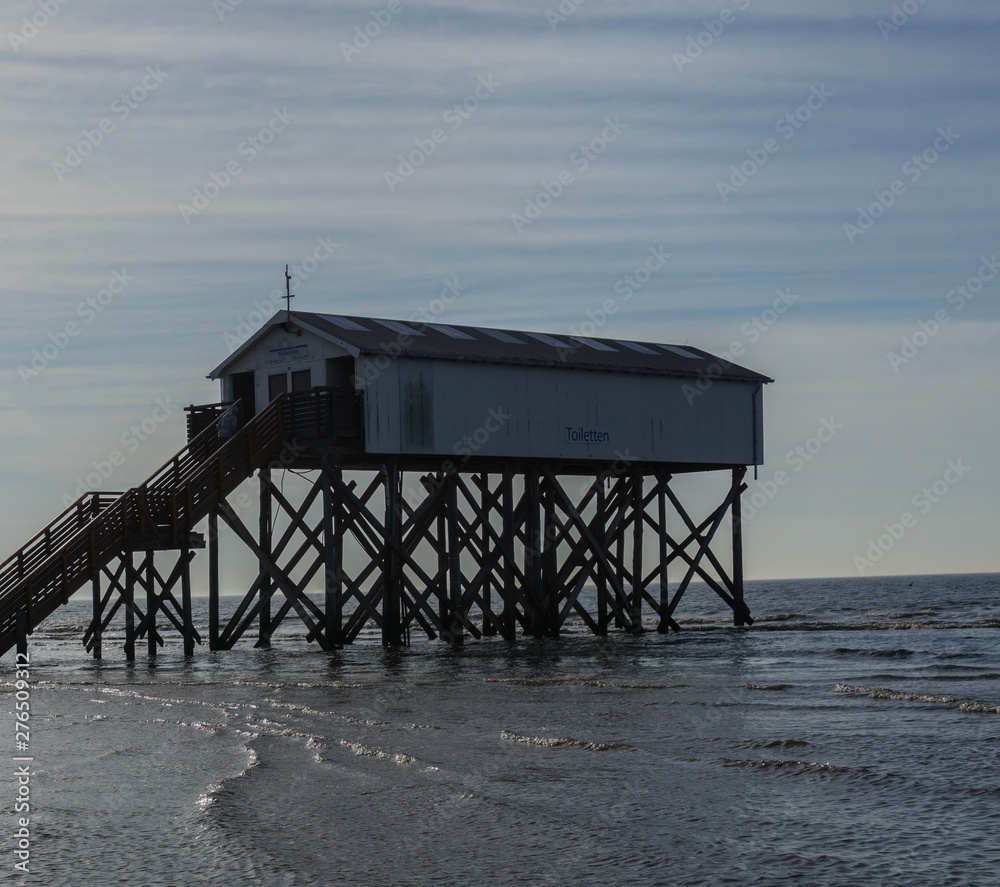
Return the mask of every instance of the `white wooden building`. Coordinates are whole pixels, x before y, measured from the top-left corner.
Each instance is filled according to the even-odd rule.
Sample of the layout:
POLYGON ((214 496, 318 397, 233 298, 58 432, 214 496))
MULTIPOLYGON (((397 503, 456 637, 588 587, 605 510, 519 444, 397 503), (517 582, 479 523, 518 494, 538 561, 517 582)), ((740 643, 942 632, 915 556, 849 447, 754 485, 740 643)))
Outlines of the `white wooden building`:
POLYGON ((608 462, 616 459, 701 468, 760 465, 763 460, 762 386, 772 379, 690 346, 441 324, 407 323, 386 319, 297 312, 276 315, 211 372, 209 378, 221 380, 223 401, 243 401, 245 418, 261 410, 279 394, 325 387, 359 393, 364 454, 375 456, 476 457, 608 462))

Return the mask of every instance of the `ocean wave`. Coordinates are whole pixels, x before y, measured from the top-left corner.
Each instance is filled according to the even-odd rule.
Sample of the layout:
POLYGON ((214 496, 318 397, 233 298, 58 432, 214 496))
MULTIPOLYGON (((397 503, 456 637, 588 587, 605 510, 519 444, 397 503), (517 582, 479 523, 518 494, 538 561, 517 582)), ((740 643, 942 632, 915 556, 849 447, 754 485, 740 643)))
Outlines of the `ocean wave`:
POLYGON ((865 696, 872 699, 896 701, 917 702, 944 705, 954 705, 963 702, 966 698, 947 695, 941 695, 914 693, 908 693, 887 688, 875 688, 838 684, 834 688, 834 693, 865 696))
POLYGON ((800 748, 810 746, 809 742, 804 740, 786 739, 777 739, 773 740, 752 740, 742 744, 740 747, 752 749, 800 748))
MULTIPOLYGON (((170 720, 161 718, 139 720, 139 723, 159 724, 163 725, 174 726, 188 727, 200 730, 214 736, 218 734, 223 728, 221 725, 200 721, 176 720, 170 720)), ((96 716, 96 719, 104 719, 104 716, 96 716)))
POLYGON ((604 751, 633 748, 630 744, 614 742, 596 742, 579 740, 568 737, 540 737, 521 734, 504 729, 500 734, 501 739, 516 743, 532 745, 545 748, 558 748, 569 747, 595 751, 604 751))
POLYGON ((585 678, 577 676, 564 676, 560 677, 530 678, 503 678, 485 677, 482 681, 489 683, 506 684, 516 686, 538 687, 566 685, 633 690, 638 689, 644 689, 656 690, 677 688, 685 685, 671 685, 619 682, 611 682, 593 678, 585 678))
POLYGON ((854 695, 862 695, 872 699, 921 703, 945 706, 963 713, 984 714, 1000 714, 1000 705, 982 701, 966 696, 938 695, 933 694, 907 693, 887 688, 874 688, 837 684, 833 692, 854 695))
POLYGON ((1000 705, 985 703, 974 701, 967 701, 959 704, 959 711, 966 713, 1000 714, 1000 705))
POLYGON ((253 747, 248 743, 243 747, 246 754, 246 763, 243 769, 237 775, 211 783, 199 797, 197 803, 200 808, 204 810, 216 804, 221 797, 232 793, 232 787, 235 782, 246 777, 254 770, 262 766, 261 758, 253 747))
POLYGON ((331 713, 327 711, 318 710, 309 706, 303 704, 282 702, 272 698, 264 700, 270 708, 285 710, 298 714, 302 714, 319 717, 328 717, 331 713))
MULTIPOLYGON (((795 622, 791 621, 769 622, 765 617, 756 617, 751 632, 874 631, 942 630, 967 630, 1000 628, 1000 619, 988 619, 972 621, 921 621, 893 622, 869 620, 863 621, 840 621, 826 620, 795 622)), ((701 632, 734 631, 730 621, 720 620, 717 624, 706 621, 696 622, 682 622, 681 629, 687 633, 701 632)))
POLYGON ((884 649, 872 649, 845 647, 839 647, 834 650, 835 655, 854 657, 864 657, 886 659, 900 659, 909 658, 917 654, 915 651, 906 648, 884 649))
POLYGON ((785 683, 772 683, 768 684, 754 683, 749 683, 744 685, 744 689, 760 691, 783 691, 792 687, 793 685, 785 683))
POLYGON ((755 624, 763 622, 784 622, 803 618, 801 614, 791 612, 785 613, 764 614, 754 617, 755 624))
POLYGON ((720 762, 724 767, 738 769, 794 775, 857 779, 880 782, 885 779, 866 767, 851 767, 825 762, 816 762, 794 759, 735 759, 723 758, 720 762))
POLYGON ((374 758, 378 760, 389 761, 402 765, 414 763, 417 759, 412 756, 401 752, 390 752, 374 747, 365 745, 360 742, 341 739, 340 745, 352 751, 355 755, 374 758))

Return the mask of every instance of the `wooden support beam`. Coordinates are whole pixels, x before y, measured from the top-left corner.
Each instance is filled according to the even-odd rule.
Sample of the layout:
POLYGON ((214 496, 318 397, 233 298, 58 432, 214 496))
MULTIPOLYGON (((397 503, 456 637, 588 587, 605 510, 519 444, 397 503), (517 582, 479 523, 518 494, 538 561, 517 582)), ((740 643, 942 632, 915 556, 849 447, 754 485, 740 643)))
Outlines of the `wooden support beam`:
POLYGON ((269 647, 272 633, 271 604, 273 585, 269 572, 264 565, 264 559, 270 562, 272 551, 272 513, 270 489, 270 468, 261 468, 259 472, 259 530, 258 534, 259 582, 258 638, 255 647, 269 647))
POLYGON ((462 599, 463 595, 460 550, 458 499, 458 478, 453 472, 445 475, 446 500, 445 505, 447 533, 448 575, 448 618, 445 624, 446 628, 445 639, 454 644, 461 644, 465 641, 461 616, 463 612, 462 599))
POLYGON ((121 580, 126 566, 126 559, 119 559, 118 566, 113 574, 107 566, 101 571, 109 580, 109 586, 100 599, 97 620, 91 622, 84 634, 83 642, 88 651, 93 649, 93 637, 95 630, 101 632, 107 628, 115 614, 122 605, 124 598, 124 592, 121 580), (108 610, 108 605, 113 595, 117 590, 118 596, 108 610))
POLYGON ((670 598, 668 576, 670 539, 668 527, 667 491, 671 478, 670 474, 658 471, 656 475, 657 488, 656 490, 658 523, 657 532, 659 586, 659 597, 657 611, 660 617, 657 627, 657 632, 664 633, 669 630, 680 631, 680 626, 669 613, 670 598))
POLYGON ((194 553, 186 548, 181 549, 180 561, 183 565, 181 578, 182 584, 183 641, 185 658, 193 657, 196 634, 193 622, 191 577, 190 576, 190 564, 194 553))
POLYGON ((558 637, 560 625, 558 613, 559 586, 557 579, 557 566, 558 542, 562 535, 561 528, 556 518, 555 497, 552 488, 553 475, 545 475, 540 481, 540 492, 543 511, 541 583, 540 611, 543 635, 550 637, 558 637))
POLYGON ((501 535, 500 544, 503 567, 503 580, 502 589, 503 605, 501 617, 501 632, 505 640, 512 643, 516 637, 517 588, 514 577, 516 565, 515 552, 513 474, 509 463, 504 463, 501 481, 501 535))
MULTIPOLYGON (((439 507, 436 511, 435 525, 436 533, 431 541, 436 553, 437 567, 434 580, 439 625, 448 626, 449 613, 447 587, 448 589, 449 558, 447 512, 447 507, 439 507)), ((445 475, 439 471, 434 478, 438 490, 443 489, 445 484, 445 475)))
POLYGON ((530 463, 525 472, 526 495, 528 506, 527 519, 525 523, 524 572, 526 581, 523 591, 523 605, 527 632, 536 637, 544 637, 544 627, 540 607, 542 583, 542 571, 543 531, 541 513, 541 491, 540 472, 536 463, 530 463))
MULTIPOLYGON (((605 540, 607 531, 606 524, 606 476, 599 472, 594 484, 597 489, 597 509, 592 528, 592 534, 598 539, 605 540)), ((596 576, 597 616, 598 634, 602 635, 606 634, 609 622, 608 609, 608 581, 604 570, 598 570, 596 576)))
MULTIPOLYGON (((267 581, 271 583, 289 599, 297 614, 309 631, 316 636, 321 636, 320 626, 314 621, 307 607, 311 605, 316 606, 310 601, 303 603, 304 593, 301 587, 297 587, 281 568, 277 566, 270 554, 261 547, 233 509, 226 503, 222 503, 219 510, 220 516, 257 558, 261 570, 267 574, 267 581)), ((264 598, 258 594, 258 599, 262 606, 264 598)), ((258 618, 263 618, 262 613, 258 618)))
MULTIPOLYGON (((408 643, 412 627, 452 642, 497 633, 513 641, 519 628, 534 637, 556 636, 571 615, 597 634, 607 633, 610 621, 629 632, 641 632, 644 606, 658 617, 658 631, 679 628, 672 615, 691 580, 701 577, 733 610, 735 623, 750 617, 743 601, 741 526, 734 520, 732 577, 712 549, 722 517, 738 507, 744 471, 736 470, 727 500, 697 526, 670 488, 671 475, 661 466, 633 465, 623 473, 607 467, 570 492, 558 465, 538 462, 494 464, 489 470, 422 476, 423 500, 404 499, 404 462, 386 462, 384 473, 359 484, 345 481, 333 456, 327 456, 310 491, 292 501, 266 477, 261 478, 261 517, 256 540, 220 506, 220 514, 259 562, 258 578, 223 632, 214 629, 219 647, 230 646, 256 620, 259 637, 268 637, 294 608, 307 628, 306 637, 329 649, 352 642, 366 626, 374 625, 386 646, 408 643), (355 577, 344 569, 344 547, 350 534, 364 559, 355 577), (668 565, 675 559, 685 564, 684 576, 671 597, 668 565), (667 529, 672 505, 688 533, 679 543, 667 529), (310 583, 322 568, 322 600, 310 598, 310 583), (585 592, 591 581, 596 587, 596 610, 585 592), (309 507, 322 501, 322 518, 318 521, 309 507), (280 605, 272 603, 276 591, 283 593, 280 605), (650 565, 643 543, 656 558, 650 565)), ((166 594, 149 598, 149 611, 171 614, 166 594)))
MULTIPOLYGON (((483 472, 478 475, 478 483, 481 495, 480 506, 485 519, 480 518, 482 533, 480 543, 484 558, 489 548, 490 538, 490 521, 489 516, 492 512, 492 504, 495 500, 490 491, 489 476, 488 472, 483 472)), ((498 627, 494 620, 492 597, 492 570, 486 574, 481 596, 483 613, 483 631, 485 635, 492 636, 497 633, 498 627)))
POLYGON ((630 617, 633 633, 642 632, 643 556, 643 532, 645 508, 643 497, 643 486, 644 476, 641 468, 635 467, 632 476, 632 547, 631 598, 630 617))
POLYGON ((325 456, 321 479, 323 487, 323 514, 325 623, 324 628, 327 640, 331 647, 338 647, 343 645, 343 557, 344 525, 343 509, 340 498, 334 494, 335 485, 342 482, 341 468, 334 468, 331 457, 325 456))
POLYGON ((220 641, 220 576, 218 511, 213 509, 208 516, 209 580, 209 650, 221 650, 220 641))
MULTIPOLYGON (((89 630, 92 640, 87 648, 92 652, 94 660, 98 661, 102 659, 102 611, 103 613, 101 586, 101 570, 94 570, 91 583, 92 587, 92 622, 89 630)), ((84 642, 86 646, 89 641, 85 633, 84 642)))
POLYGON ((733 469, 732 482, 732 561, 733 565, 732 594, 734 602, 733 612, 734 626, 752 625, 753 620, 744 599, 744 579, 743 568, 742 535, 741 497, 744 487, 743 482, 747 469, 744 465, 733 469))
MULTIPOLYGON (((606 579, 615 594, 609 601, 618 622, 627 630, 632 631, 630 616, 627 611, 628 601, 618 568, 612 565, 610 548, 607 537, 602 541, 598 540, 576 507, 556 479, 550 468, 545 470, 552 485, 552 489, 562 509, 579 531, 582 540, 588 546, 593 557, 585 562, 589 571, 603 570, 606 579)), ((626 487, 621 485, 622 498, 628 499, 625 495, 626 487)), ((627 512, 620 510, 619 515, 623 521, 627 512)), ((615 531, 614 521, 610 530, 615 531)))
POLYGON ((136 581, 136 572, 134 562, 134 553, 130 550, 126 556, 125 582, 124 593, 125 621, 125 635, 124 650, 127 661, 132 662, 135 658, 135 611, 134 596, 136 581))
MULTIPOLYGON (((147 634, 147 652, 149 656, 156 657, 158 643, 162 645, 156 626, 156 616, 158 609, 158 602, 155 585, 154 551, 147 548, 145 556, 145 571, 146 609, 145 629, 147 634)), ((142 632, 140 628, 140 636, 142 632)))
MULTIPOLYGON (((692 528, 688 539, 679 546, 675 544, 673 554, 688 562, 688 569, 670 603, 668 615, 672 615, 693 576, 697 573, 735 612, 735 604, 731 595, 701 567, 700 560, 709 552, 712 540, 733 500, 742 491, 742 487, 731 487, 725 499, 702 524, 699 528, 695 528, 687 512, 667 487, 667 492, 683 521, 692 528), (698 547, 694 557, 689 556, 685 550, 690 540, 698 541, 698 547), (702 535, 701 527, 708 526, 707 532, 702 535)), ((726 582, 724 570, 722 574, 726 582)))
POLYGON ((401 495, 401 475, 396 461, 392 461, 382 469, 386 472, 385 487, 385 515, 383 523, 384 535, 382 542, 383 585, 382 606, 382 646, 398 646, 403 644, 401 629, 401 583, 399 557, 399 549, 401 545, 401 510, 399 502, 401 495))
POLYGON ((154 623, 156 613, 162 611, 174 628, 184 637, 190 635, 196 642, 201 643, 201 637, 191 624, 190 631, 185 629, 183 622, 183 604, 177 600, 172 591, 180 581, 183 585, 184 574, 189 572, 189 566, 195 555, 194 551, 187 549, 179 556, 168 578, 164 579, 155 568, 155 564, 148 557, 144 563, 147 576, 144 583, 150 603, 145 614, 140 620, 137 627, 137 637, 153 633, 155 642, 159 646, 164 646, 164 640, 154 623))

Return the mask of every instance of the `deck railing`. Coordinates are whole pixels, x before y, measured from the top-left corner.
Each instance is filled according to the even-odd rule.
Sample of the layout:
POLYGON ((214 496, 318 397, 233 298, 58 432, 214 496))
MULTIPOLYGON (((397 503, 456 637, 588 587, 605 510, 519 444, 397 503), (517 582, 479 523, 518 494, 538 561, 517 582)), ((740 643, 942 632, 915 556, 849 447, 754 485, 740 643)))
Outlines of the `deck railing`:
POLYGON ((361 450, 363 441, 362 427, 362 393, 329 387, 316 387, 287 396, 283 401, 283 422, 287 437, 302 442, 320 440, 326 443, 361 450))

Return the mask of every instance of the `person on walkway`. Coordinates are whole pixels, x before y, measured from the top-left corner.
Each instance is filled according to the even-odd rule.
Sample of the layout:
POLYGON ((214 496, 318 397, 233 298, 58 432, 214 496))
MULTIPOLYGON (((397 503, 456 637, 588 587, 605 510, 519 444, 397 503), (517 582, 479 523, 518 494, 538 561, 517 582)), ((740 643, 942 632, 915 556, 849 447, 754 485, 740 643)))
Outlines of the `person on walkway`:
POLYGON ((227 410, 220 421, 218 438, 220 445, 233 436, 239 427, 239 413, 240 407, 239 402, 234 402, 227 410))

